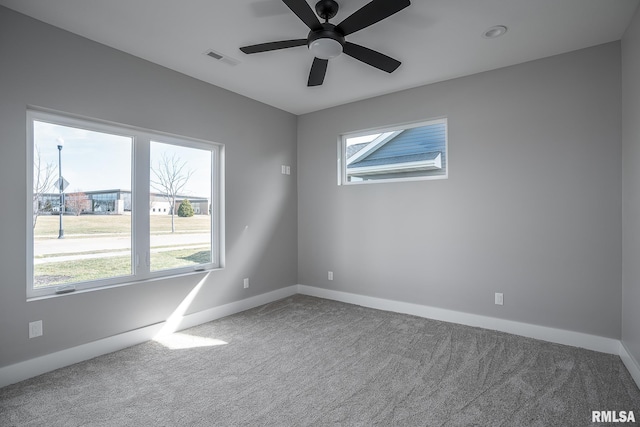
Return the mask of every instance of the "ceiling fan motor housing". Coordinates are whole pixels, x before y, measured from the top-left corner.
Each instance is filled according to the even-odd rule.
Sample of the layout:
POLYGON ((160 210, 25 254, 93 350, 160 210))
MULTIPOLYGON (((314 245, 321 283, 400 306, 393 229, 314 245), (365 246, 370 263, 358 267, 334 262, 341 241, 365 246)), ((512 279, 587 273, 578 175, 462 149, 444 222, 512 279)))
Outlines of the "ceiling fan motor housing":
POLYGON ((334 0, 320 0, 315 4, 315 9, 318 15, 319 16, 326 21, 332 18, 337 14, 339 7, 338 3, 334 0))

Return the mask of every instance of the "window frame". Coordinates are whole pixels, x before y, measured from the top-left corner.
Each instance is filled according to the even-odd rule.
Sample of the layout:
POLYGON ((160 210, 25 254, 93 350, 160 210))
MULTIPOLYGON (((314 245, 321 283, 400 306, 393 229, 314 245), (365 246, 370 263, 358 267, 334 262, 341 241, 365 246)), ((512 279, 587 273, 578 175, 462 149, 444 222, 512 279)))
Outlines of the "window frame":
POLYGON ((448 179, 449 174, 450 160, 448 147, 449 143, 448 132, 449 134, 449 125, 447 117, 439 117, 419 121, 404 123, 342 133, 338 137, 337 143, 338 147, 338 157, 337 161, 338 169, 338 185, 362 185, 414 181, 433 180, 448 179), (346 156, 347 140, 348 139, 376 134, 393 133, 397 134, 405 130, 422 127, 437 124, 445 124, 445 146, 444 150, 445 156, 445 173, 441 175, 415 176, 405 177, 385 178, 356 181, 349 181, 348 177, 347 168, 349 163, 346 156))
POLYGON ((27 300, 32 300, 113 287, 131 285, 147 281, 224 268, 224 161, 225 145, 220 143, 157 131, 35 107, 29 107, 26 114, 27 134, 26 142, 27 158, 27 271, 26 282, 27 300), (131 260, 132 270, 131 275, 127 275, 41 288, 34 288, 34 232, 32 221, 34 212, 33 199, 34 161, 35 142, 34 125, 35 121, 131 138, 131 260), (209 263, 152 271, 150 267, 150 170, 151 166, 150 147, 152 141, 177 146, 206 150, 211 152, 211 237, 211 259, 209 263))

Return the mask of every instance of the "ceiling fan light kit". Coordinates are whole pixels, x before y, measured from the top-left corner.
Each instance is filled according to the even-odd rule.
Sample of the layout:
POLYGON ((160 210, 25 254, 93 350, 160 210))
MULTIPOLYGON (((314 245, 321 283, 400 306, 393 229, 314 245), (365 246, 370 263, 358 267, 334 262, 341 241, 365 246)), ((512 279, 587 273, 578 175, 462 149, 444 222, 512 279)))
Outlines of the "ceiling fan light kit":
POLYGON ((335 31, 332 24, 324 23, 322 30, 311 31, 308 36, 308 49, 316 58, 323 59, 331 59, 340 55, 343 51, 345 39, 341 34, 335 31))
POLYGON ((344 53, 358 60, 383 71, 390 73, 396 70, 402 63, 381 53, 345 40, 348 35, 372 25, 402 10, 410 5, 410 0, 373 0, 355 12, 337 25, 327 22, 338 13, 339 5, 335 0, 321 0, 316 3, 314 12, 305 0, 281 0, 311 29, 306 39, 299 39, 271 42, 241 47, 240 50, 246 54, 251 54, 307 45, 314 58, 309 75, 308 86, 317 86, 323 83, 329 59, 334 58, 344 53), (318 16, 326 22, 321 23, 318 16))

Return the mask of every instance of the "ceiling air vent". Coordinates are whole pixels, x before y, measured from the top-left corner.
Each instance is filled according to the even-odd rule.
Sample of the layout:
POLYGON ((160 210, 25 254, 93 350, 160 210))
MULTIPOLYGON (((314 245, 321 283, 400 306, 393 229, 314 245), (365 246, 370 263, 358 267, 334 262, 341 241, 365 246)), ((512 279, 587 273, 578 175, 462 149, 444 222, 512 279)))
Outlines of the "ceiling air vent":
POLYGON ((236 59, 223 54, 214 50, 210 49, 205 52, 205 56, 206 55, 216 60, 232 66, 239 65, 240 61, 236 59))

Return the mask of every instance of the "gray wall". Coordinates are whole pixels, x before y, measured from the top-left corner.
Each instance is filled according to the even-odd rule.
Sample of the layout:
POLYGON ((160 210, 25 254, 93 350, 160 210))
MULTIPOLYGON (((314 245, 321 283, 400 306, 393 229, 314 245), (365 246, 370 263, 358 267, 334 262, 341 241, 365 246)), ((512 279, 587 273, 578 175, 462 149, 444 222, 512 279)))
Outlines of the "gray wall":
POLYGON ((620 42, 613 43, 445 82, 434 84, 301 116, 298 121, 298 156, 299 280, 301 284, 467 312, 620 339, 621 284, 621 59, 620 42), (339 133, 445 116, 449 119, 449 180, 338 186, 336 166, 337 138, 339 133), (504 307, 494 305, 494 292, 504 292, 504 307), (327 270, 334 271, 334 281, 327 281, 327 270))
POLYGON ((640 262, 640 198, 640 135, 640 7, 623 38, 622 44, 623 112, 622 116, 623 176, 623 272, 622 291, 623 295, 622 318, 622 341, 635 360, 640 363, 640 262))
MULTIPOLYGON (((640 315, 633 302, 640 300, 640 269, 636 260, 640 250, 640 178, 634 165, 640 157, 640 85, 635 77, 640 71, 640 25, 638 15, 623 41, 624 105, 624 229, 622 224, 621 167, 621 55, 619 42, 337 107, 299 117, 294 116, 47 25, 0 7, 0 196, 7 206, 26 206, 26 106, 33 105, 223 143, 227 147, 226 206, 227 267, 210 275, 187 314, 298 283, 619 338, 622 326, 624 343, 640 360, 640 315), (449 117, 449 180, 337 187, 336 157, 338 133, 443 116, 449 117), (624 305, 622 325, 621 258, 624 244, 624 305), (505 306, 493 305, 493 292, 505 293, 505 306), (293 165, 293 176, 280 175, 281 164, 293 165), (251 277, 251 289, 242 289, 242 277, 251 277), (327 281, 327 270, 335 271, 335 281, 327 281)), ((202 276, 158 281, 26 303, 26 215, 7 209, 0 227, 0 367, 165 320, 202 276), (27 340, 28 321, 44 319, 44 337, 27 340)))
POLYGON ((163 321, 170 315, 202 276, 158 281, 26 303, 26 243, 27 217, 22 213, 27 201, 26 174, 26 107, 32 105, 226 144, 226 212, 227 268, 211 273, 187 314, 297 283, 297 269, 296 116, 229 92, 55 28, 0 7, 0 197, 4 204, 0 235, 0 367, 163 321), (44 320, 44 337, 28 340, 28 321, 44 320), (294 172, 291 176, 281 175, 282 164, 291 165, 294 172), (251 277, 251 287, 245 291, 242 285, 242 277, 251 277))

